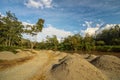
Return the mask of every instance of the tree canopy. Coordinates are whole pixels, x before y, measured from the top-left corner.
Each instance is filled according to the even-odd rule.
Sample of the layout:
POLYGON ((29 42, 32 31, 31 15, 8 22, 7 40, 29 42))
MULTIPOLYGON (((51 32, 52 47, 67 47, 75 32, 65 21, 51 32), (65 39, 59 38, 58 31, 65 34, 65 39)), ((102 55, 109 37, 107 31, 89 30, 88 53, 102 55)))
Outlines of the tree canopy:
POLYGON ((15 14, 10 12, 9 10, 7 13, 6 11, 6 16, 1 16, 0 21, 0 43, 7 46, 11 46, 19 44, 20 39, 21 41, 21 37, 22 35, 21 34, 23 30, 23 26, 21 22, 19 21, 18 20, 15 15, 15 14))

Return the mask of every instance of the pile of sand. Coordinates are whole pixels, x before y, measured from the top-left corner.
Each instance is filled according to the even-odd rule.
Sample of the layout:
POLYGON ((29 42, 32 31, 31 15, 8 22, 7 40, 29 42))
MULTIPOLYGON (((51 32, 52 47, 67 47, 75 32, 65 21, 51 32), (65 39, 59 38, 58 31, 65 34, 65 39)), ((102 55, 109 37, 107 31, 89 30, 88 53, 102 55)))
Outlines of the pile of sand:
POLYGON ((89 62, 84 59, 79 55, 77 54, 73 54, 75 55, 70 55, 66 56, 62 59, 60 59, 58 63, 53 65, 50 71, 49 72, 49 73, 46 80, 107 80, 106 76, 102 74, 100 70, 99 70, 95 67, 89 63, 89 62))
POLYGON ((90 62, 96 58, 98 57, 98 56, 91 54, 81 54, 81 56, 85 59, 90 62))
POLYGON ((105 75, 107 75, 110 80, 120 80, 120 58, 113 56, 108 55, 105 55, 101 56, 97 58, 92 61, 91 62, 91 63, 101 70, 105 75))

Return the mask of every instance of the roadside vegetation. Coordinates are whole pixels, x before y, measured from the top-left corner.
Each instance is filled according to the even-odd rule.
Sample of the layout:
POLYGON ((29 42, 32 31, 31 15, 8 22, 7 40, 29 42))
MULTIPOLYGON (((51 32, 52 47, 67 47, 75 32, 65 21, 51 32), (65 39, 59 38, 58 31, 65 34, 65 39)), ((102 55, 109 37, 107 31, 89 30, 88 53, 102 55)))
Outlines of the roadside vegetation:
POLYGON ((119 25, 115 25, 115 26, 109 29, 106 29, 92 36, 91 36, 88 34, 85 35, 85 37, 83 37, 79 34, 75 34, 71 36, 69 36, 63 39, 59 42, 56 35, 54 35, 51 37, 47 36, 46 39, 46 41, 38 42, 36 42, 36 40, 33 42, 29 40, 23 38, 22 35, 23 34, 28 34, 32 36, 36 39, 36 35, 40 32, 41 32, 44 26, 44 20, 39 18, 36 24, 31 26, 32 25, 29 25, 25 26, 21 24, 23 23, 19 21, 15 15, 15 14, 8 11, 7 13, 6 11, 6 16, 0 16, 0 51, 8 50, 13 51, 16 49, 20 48, 21 49, 27 49, 25 48, 32 49, 42 49, 51 50, 68 51, 76 51, 74 52, 81 51, 96 51, 113 52, 120 52, 120 27, 119 25))

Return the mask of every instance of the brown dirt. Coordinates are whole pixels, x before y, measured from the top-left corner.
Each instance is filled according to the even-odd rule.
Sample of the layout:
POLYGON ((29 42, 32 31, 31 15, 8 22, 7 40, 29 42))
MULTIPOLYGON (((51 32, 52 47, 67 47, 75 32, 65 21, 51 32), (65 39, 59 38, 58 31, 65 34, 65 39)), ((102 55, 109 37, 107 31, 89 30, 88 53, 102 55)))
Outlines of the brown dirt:
POLYGON ((28 61, 29 60, 33 59, 33 56, 28 56, 30 57, 26 57, 12 60, 0 60, 0 70, 3 70, 7 68, 13 67, 13 66, 22 64, 28 61))
MULTIPOLYGON (((24 62, 24 64, 17 65, 13 67, 10 67, 0 71, 0 80, 30 80, 30 78, 36 74, 36 73, 40 71, 40 73, 42 69, 44 64, 46 64, 47 60, 48 62, 48 57, 46 53, 45 54, 43 50, 42 52, 40 51, 34 51, 34 53, 36 53, 34 58, 31 60, 27 60, 29 61, 24 62)), ((22 51, 25 52, 27 51, 22 51)))
POLYGON ((109 80, 120 80, 120 58, 113 56, 108 55, 105 55, 101 56, 97 58, 92 61, 91 62, 91 63, 101 70, 104 74, 108 76, 109 80))
POLYGON ((4 51, 0 52, 0 60, 14 60, 20 58, 28 57, 29 56, 33 56, 34 54, 32 52, 28 51, 19 51, 19 52, 15 54, 12 52, 7 51, 4 51))
POLYGON ((119 59, 115 57, 106 56, 98 57, 94 55, 87 55, 81 56, 77 54, 74 54, 72 55, 57 51, 48 50, 47 52, 46 50, 38 51, 34 50, 31 52, 28 50, 24 51, 21 51, 15 55, 6 53, 6 56, 5 54, 3 55, 2 53, 2 58, 0 55, 0 61, 1 61, 0 65, 5 67, 6 65, 10 67, 8 67, 3 69, 3 67, 0 69, 2 69, 0 72, 0 80, 120 80, 119 76, 120 64, 119 59), (90 61, 91 63, 87 62, 90 61), (90 64, 93 63, 94 65, 90 64), (34 56, 34 58, 31 57, 34 56), (18 64, 20 65, 15 65, 18 64), (108 65, 109 67, 106 66, 108 65), (116 77, 117 74, 117 79, 116 77), (7 59, 8 58, 10 59, 7 59), (23 63, 25 64, 22 64, 23 63), (100 64, 102 65, 99 65, 100 64), (13 66, 15 67, 12 67, 13 66), (113 79, 110 79, 111 78, 113 79))
POLYGON ((53 65, 48 75, 50 76, 45 80, 107 80, 106 76, 101 73, 101 71, 100 71, 95 67, 81 57, 80 55, 76 54, 74 55, 69 55, 65 57, 62 59, 60 59, 58 63, 53 65), (92 73, 92 77, 91 75, 92 73))
POLYGON ((83 58, 90 62, 91 61, 98 57, 97 55, 89 54, 80 54, 83 58))

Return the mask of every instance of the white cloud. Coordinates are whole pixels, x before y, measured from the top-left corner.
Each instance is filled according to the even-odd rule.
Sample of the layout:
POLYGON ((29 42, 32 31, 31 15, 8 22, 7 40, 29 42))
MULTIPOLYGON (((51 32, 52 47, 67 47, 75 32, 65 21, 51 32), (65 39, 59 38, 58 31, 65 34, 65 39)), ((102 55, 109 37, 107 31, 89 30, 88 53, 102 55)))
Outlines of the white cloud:
MULTIPOLYGON (((38 43, 39 42, 43 40, 46 40, 47 35, 48 36, 53 37, 51 36, 56 35, 59 41, 63 38, 64 38, 70 35, 74 35, 73 34, 72 32, 59 29, 56 28, 51 25, 46 26, 48 27, 43 28, 42 32, 38 33, 37 38, 38 43)), ((33 40, 34 42, 34 38, 28 35, 25 35, 24 33, 23 37, 27 39, 33 40)))
POLYGON ((117 24, 106 24, 105 27, 102 27, 101 30, 108 29, 109 29, 115 26, 117 24))
POLYGON ((86 23, 81 25, 88 27, 92 27, 91 26, 93 22, 91 21, 86 21, 84 22, 86 23))
POLYGON ((5 17, 5 15, 3 15, 0 11, 0 15, 1 17, 5 17))
POLYGON ((99 28, 104 24, 102 23, 98 24, 97 22, 94 28, 93 23, 92 21, 86 21, 84 22, 86 23, 81 25, 88 27, 84 30, 81 30, 81 32, 83 35, 84 36, 86 35, 84 34, 94 35, 97 30, 99 30, 99 28))
POLYGON ((52 8, 53 7, 52 0, 29 0, 23 4, 25 5, 29 8, 42 8, 40 9, 47 8, 52 8))
POLYGON ((27 22, 23 22, 21 23, 25 26, 30 25, 35 25, 27 22))
POLYGON ((106 29, 110 30, 108 29, 115 27, 115 25, 119 25, 120 27, 120 24, 107 24, 103 27, 99 28, 96 32, 97 33, 99 33, 106 29))
POLYGON ((42 32, 38 34, 38 40, 41 41, 41 40, 46 38, 48 36, 53 37, 51 36, 56 35, 59 41, 61 38, 64 38, 70 35, 72 35, 74 34, 69 31, 67 31, 59 29, 56 28, 51 25, 49 25, 45 28, 43 28, 42 32))
POLYGON ((94 27, 96 28, 90 27, 85 30, 81 30, 81 31, 84 35, 88 33, 90 35, 94 35, 97 30, 100 28, 98 27, 94 27))
MULTIPOLYGON (((96 24, 96 27, 89 27, 84 30, 81 30, 81 32, 83 35, 84 37, 87 32, 89 35, 94 35, 96 33, 97 34, 101 32, 106 29, 109 29, 114 27, 116 27, 114 26, 118 24, 106 24, 107 25, 103 26, 100 24, 96 24), (102 27, 101 28, 101 26, 102 26, 102 27)), ((120 24, 117 25, 119 25, 120 27, 120 24)))

